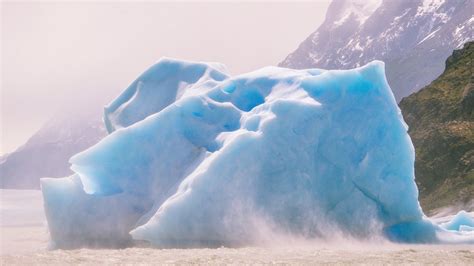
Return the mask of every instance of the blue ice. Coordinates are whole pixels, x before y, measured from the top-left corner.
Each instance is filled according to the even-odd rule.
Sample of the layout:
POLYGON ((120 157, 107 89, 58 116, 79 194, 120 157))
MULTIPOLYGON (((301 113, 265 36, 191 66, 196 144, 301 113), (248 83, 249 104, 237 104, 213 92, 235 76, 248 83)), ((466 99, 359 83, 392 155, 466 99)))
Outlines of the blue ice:
POLYGON ((281 235, 309 239, 329 239, 337 234, 359 239, 368 239, 379 236, 398 242, 423 243, 474 243, 474 236, 468 230, 472 225, 467 214, 462 214, 449 225, 438 225, 425 218, 418 201, 418 192, 414 179, 414 149, 401 114, 385 77, 383 62, 375 61, 357 69, 328 71, 317 69, 299 70, 271 67, 232 77, 221 64, 189 62, 163 58, 143 74, 105 108, 104 120, 110 134, 98 144, 70 158, 74 176, 61 179, 41 179, 46 212, 53 243, 56 247, 111 246, 127 245, 135 241, 145 241, 160 247, 167 247, 263 244, 271 239, 270 235, 281 235))

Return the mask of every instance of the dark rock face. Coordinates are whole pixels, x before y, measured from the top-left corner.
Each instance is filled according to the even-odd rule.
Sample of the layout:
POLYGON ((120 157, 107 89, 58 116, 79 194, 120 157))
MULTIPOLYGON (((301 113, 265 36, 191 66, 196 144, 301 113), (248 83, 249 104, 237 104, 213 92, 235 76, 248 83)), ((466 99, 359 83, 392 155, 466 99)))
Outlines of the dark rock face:
POLYGON ((420 192, 420 198, 422 206, 429 210, 435 208, 450 205, 460 205, 469 210, 474 210, 474 84, 474 42, 469 42, 460 50, 456 50, 446 61, 446 68, 443 74, 429 85, 419 91, 403 99, 400 103, 400 108, 409 127, 409 133, 414 144, 416 153, 415 170, 416 179, 420 192))
POLYGON ((453 49, 461 48, 464 43, 474 39, 473 35, 474 19, 472 12, 474 8, 474 2, 469 0, 334 0, 328 9, 325 22, 279 65, 279 66, 301 69, 305 68, 348 69, 363 65, 375 59, 385 61, 387 78, 397 101, 427 85, 443 72, 445 59, 451 54, 453 49))

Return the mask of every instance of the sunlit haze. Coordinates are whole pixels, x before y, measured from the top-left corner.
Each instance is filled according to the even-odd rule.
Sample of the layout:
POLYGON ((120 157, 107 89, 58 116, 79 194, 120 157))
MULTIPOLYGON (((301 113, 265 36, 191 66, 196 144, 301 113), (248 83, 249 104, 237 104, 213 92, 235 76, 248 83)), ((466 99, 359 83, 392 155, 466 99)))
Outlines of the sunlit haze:
POLYGON ((2 68, 1 91, 1 141, 0 154, 11 152, 21 145, 49 119, 56 113, 72 105, 82 105, 86 108, 101 108, 147 68, 163 56, 202 61, 215 61, 224 63, 232 74, 247 72, 268 65, 276 65, 298 46, 309 34, 316 30, 324 19, 329 0, 310 2, 293 2, 273 3, 269 2, 179 3, 148 2, 144 3, 85 2, 73 3, 45 3, 41 2, 23 3, 1 3, 2 28, 1 57, 2 68))

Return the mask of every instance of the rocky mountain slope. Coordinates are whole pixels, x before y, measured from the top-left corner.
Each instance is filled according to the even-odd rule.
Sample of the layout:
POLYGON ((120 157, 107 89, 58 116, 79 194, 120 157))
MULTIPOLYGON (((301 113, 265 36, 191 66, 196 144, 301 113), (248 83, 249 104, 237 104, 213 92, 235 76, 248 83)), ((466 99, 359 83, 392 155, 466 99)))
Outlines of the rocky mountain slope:
POLYGON ((101 119, 101 114, 87 110, 77 110, 59 114, 49 121, 22 146, 12 153, 2 156, 0 163, 0 188, 4 189, 8 188, 21 189, 39 189, 39 179, 43 177, 61 177, 69 175, 71 172, 68 161, 71 156, 91 146, 100 140, 106 133, 105 128, 101 119))
POLYGON ((474 6, 474 1, 469 0, 334 0, 329 7, 323 24, 280 64, 280 66, 301 69, 305 68, 346 69, 359 66, 375 59, 385 61, 388 81, 398 101, 428 84, 443 72, 444 62, 454 49, 459 48, 466 42, 474 39, 473 34, 474 18, 473 14, 474 6))
POLYGON ((474 67, 474 42, 469 42, 460 50, 455 50, 446 62, 446 69, 442 75, 420 91, 411 95, 400 102, 400 106, 406 122, 409 126, 409 133, 414 144, 416 153, 415 170, 416 179, 420 192, 420 198, 422 205, 425 209, 431 209, 443 206, 454 205, 460 205, 464 208, 472 211, 474 207, 474 67))

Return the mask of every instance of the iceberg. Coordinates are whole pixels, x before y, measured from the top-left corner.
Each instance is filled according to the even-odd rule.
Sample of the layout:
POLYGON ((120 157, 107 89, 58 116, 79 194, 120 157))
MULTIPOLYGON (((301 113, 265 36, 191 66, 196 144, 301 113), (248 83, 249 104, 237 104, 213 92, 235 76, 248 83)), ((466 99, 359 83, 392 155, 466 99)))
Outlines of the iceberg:
POLYGON ((360 239, 380 237, 399 242, 428 243, 474 243, 474 237, 469 231, 471 218, 461 217, 454 227, 438 225, 425 217, 418 202, 418 192, 414 179, 414 149, 399 109, 385 77, 383 62, 376 61, 352 70, 325 70, 317 69, 297 70, 275 67, 266 67, 253 72, 232 77, 221 64, 183 61, 163 58, 143 74, 104 109, 104 121, 110 134, 100 142, 70 159, 73 176, 60 179, 43 178, 41 182, 47 218, 53 246, 63 248, 90 246, 126 246, 138 241, 145 241, 157 247, 173 247, 265 244, 275 236, 289 236, 307 239, 329 239, 337 235, 360 239))
POLYGON ((452 220, 446 223, 442 224, 442 227, 448 230, 461 231, 474 231, 474 220, 468 213, 464 211, 459 211, 452 219, 452 220))

